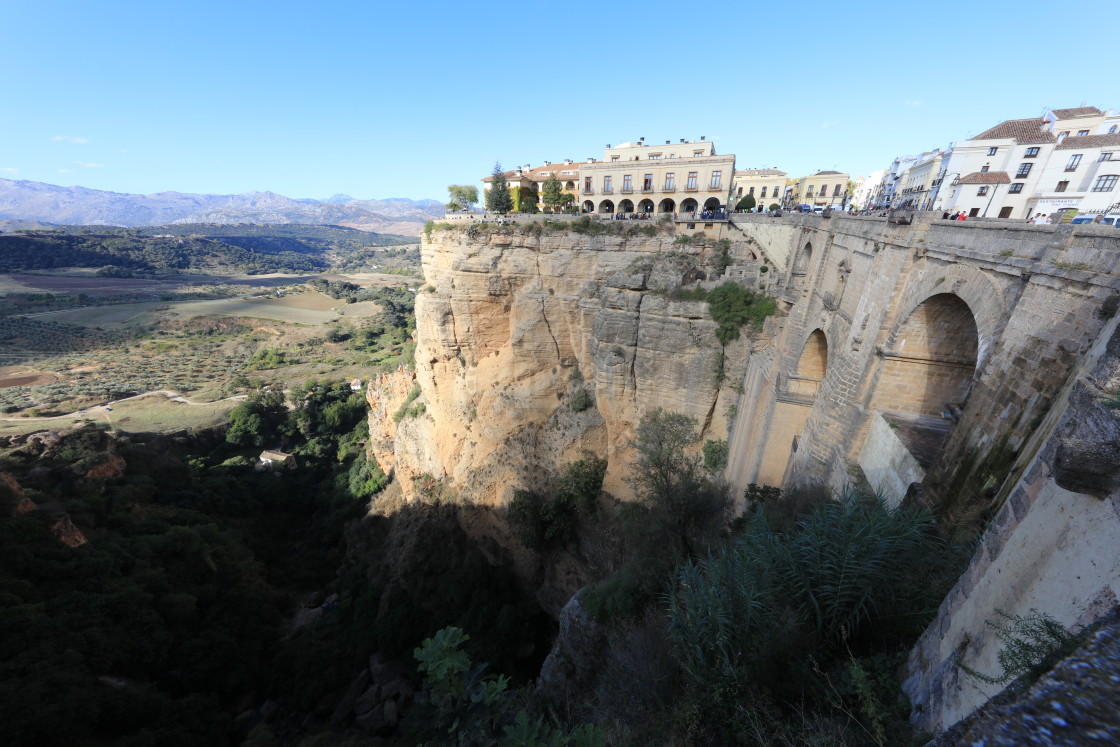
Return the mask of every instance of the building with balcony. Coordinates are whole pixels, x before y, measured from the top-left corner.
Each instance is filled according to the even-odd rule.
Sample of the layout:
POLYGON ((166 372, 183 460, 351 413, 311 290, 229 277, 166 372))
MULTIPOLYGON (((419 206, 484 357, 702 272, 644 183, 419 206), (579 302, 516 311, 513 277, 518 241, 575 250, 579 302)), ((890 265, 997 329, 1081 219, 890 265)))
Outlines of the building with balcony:
POLYGON ((1112 165, 1113 158, 1120 159, 1120 112, 1101 110, 1095 107, 1048 110, 1040 117, 1004 121, 968 140, 954 143, 942 159, 937 196, 930 204, 930 209, 950 212, 963 211, 969 216, 1026 219, 1037 213, 1073 215, 1106 208, 1120 198, 1114 180, 1107 177, 1120 175, 1119 163, 1112 165))
POLYGON ((730 207, 733 209, 747 195, 754 197, 758 208, 764 209, 773 204, 781 205, 787 178, 786 172, 771 168, 736 170, 734 173, 733 188, 730 207))
POLYGON ((894 193, 894 201, 891 207, 896 207, 923 210, 929 209, 936 192, 934 187, 941 173, 941 166, 945 153, 940 149, 922 153, 911 166, 899 175, 898 186, 894 193))
POLYGON ((859 177, 854 180, 855 186, 850 204, 857 209, 862 210, 870 208, 874 203, 875 196, 881 192, 883 179, 886 175, 886 170, 878 170, 865 177, 859 177))
POLYGON ((839 207, 846 204, 847 197, 846 189, 849 178, 848 174, 842 172, 830 171, 821 171, 809 176, 801 177, 787 195, 791 206, 806 204, 813 206, 830 207, 834 206, 839 207))
POLYGON ((727 204, 735 168, 735 155, 717 156, 713 143, 702 138, 698 141, 667 141, 657 145, 647 144, 643 138, 636 142, 628 142, 615 147, 607 144, 602 162, 592 159, 579 164, 579 199, 582 212, 605 214, 694 212, 707 209, 712 210, 727 204))

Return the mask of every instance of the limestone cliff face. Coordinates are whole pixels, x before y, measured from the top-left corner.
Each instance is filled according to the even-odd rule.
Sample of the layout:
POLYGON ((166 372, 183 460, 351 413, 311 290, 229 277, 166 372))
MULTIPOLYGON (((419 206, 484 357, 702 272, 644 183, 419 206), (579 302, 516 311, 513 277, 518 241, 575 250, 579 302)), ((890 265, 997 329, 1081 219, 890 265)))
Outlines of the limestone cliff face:
POLYGON ((620 498, 630 495, 626 482, 633 428, 643 413, 658 407, 697 418, 703 438, 726 438, 727 407, 736 397, 715 375, 721 359, 727 359, 727 381, 741 379, 748 343, 745 337, 722 349, 704 301, 675 301, 666 292, 688 281, 712 276, 713 242, 674 243, 672 232, 594 235, 526 227, 437 229, 421 246, 427 288, 417 296, 416 375, 426 412, 402 421, 395 443, 396 475, 406 485, 424 472, 444 481, 462 500, 489 505, 505 503, 515 487, 537 488, 557 469, 589 452, 610 460, 604 488, 620 498), (582 389, 591 397, 591 405, 577 413, 570 404, 582 389))

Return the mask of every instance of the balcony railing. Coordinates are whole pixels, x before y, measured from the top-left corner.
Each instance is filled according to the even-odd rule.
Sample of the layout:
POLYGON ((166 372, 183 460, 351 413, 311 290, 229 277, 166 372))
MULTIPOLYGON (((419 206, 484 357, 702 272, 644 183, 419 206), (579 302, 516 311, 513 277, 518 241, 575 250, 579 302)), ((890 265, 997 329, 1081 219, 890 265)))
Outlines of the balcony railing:
POLYGON ((642 194, 652 193, 655 191, 652 185, 644 185, 641 190, 642 194))
POLYGON ((662 189, 662 193, 673 193, 677 190, 674 185, 665 185, 662 189))
POLYGON ((614 191, 612 187, 603 187, 601 191, 602 194, 613 194, 614 191))
POLYGON ((695 185, 689 185, 684 188, 685 191, 692 192, 698 191, 698 187, 695 185))
POLYGON ((625 186, 621 188, 620 193, 623 194, 633 194, 634 191, 632 187, 625 187, 625 186))

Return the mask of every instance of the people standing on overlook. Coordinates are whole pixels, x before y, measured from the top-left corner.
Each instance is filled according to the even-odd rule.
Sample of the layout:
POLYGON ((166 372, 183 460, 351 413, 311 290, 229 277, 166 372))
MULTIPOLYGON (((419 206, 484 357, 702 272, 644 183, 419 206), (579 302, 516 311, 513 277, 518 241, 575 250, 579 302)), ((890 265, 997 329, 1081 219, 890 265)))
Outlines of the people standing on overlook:
POLYGON ((957 216, 956 220, 960 221, 964 221, 966 219, 966 215, 964 211, 960 211, 957 216))

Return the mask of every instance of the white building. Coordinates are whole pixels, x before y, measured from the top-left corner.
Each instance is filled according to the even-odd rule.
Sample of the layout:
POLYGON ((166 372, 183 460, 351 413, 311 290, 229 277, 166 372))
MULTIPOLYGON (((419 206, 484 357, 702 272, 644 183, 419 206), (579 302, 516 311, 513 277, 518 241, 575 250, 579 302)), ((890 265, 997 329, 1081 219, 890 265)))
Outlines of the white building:
POLYGON ((884 170, 878 170, 865 177, 858 177, 855 181, 855 187, 852 197, 852 205, 855 209, 860 210, 868 209, 871 205, 875 195, 881 189, 882 181, 888 171, 884 170))
POLYGON ((1049 110, 1041 117, 1005 121, 968 140, 955 143, 942 160, 939 189, 928 207, 953 213, 962 210, 969 216, 1026 219, 1037 212, 1080 211, 1103 209, 1116 200, 1120 192, 1110 178, 1120 171, 1108 162, 1120 156, 1120 112, 1104 112, 1094 107, 1049 110))
POLYGON ((896 157, 880 183, 880 188, 873 197, 873 208, 885 207, 895 204, 895 194, 901 188, 899 183, 903 173, 917 162, 918 156, 907 155, 896 157))

